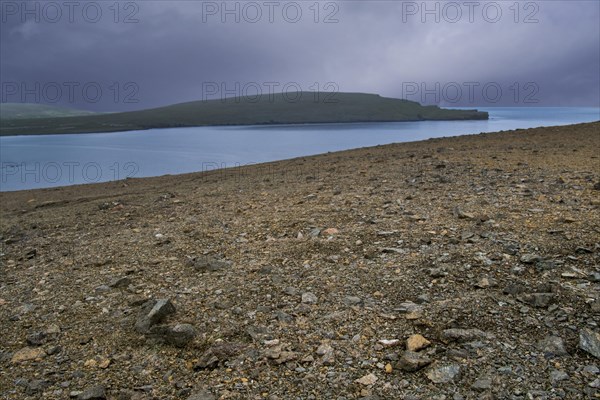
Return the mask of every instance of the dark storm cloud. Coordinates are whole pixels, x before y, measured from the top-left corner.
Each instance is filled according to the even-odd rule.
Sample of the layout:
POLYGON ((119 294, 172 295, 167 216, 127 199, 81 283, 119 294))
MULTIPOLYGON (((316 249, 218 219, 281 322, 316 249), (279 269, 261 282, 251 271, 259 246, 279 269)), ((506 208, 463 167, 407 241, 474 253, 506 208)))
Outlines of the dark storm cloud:
POLYGON ((368 92, 444 105, 600 105, 600 33, 600 3, 593 1, 542 1, 522 3, 516 9, 513 2, 475 2, 471 9, 466 2, 406 2, 399 1, 329 2, 245 2, 153 1, 121 2, 116 9, 113 2, 71 2, 71 10, 62 2, 14 2, 2 0, 0 68, 4 101, 49 101, 94 110, 130 110, 198 99, 240 94, 245 87, 250 95, 260 88, 265 95, 271 90, 280 92, 285 84, 290 88, 368 92), (63 12, 59 19, 56 8, 63 12))

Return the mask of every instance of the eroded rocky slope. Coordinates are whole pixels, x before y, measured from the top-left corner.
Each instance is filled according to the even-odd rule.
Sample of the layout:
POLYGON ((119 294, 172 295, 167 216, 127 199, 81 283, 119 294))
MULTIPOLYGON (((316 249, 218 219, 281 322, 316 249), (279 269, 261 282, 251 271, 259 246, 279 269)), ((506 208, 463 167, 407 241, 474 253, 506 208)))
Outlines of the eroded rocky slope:
POLYGON ((0 345, 0 394, 3 398, 158 399, 543 399, 599 398, 600 244, 600 123, 440 139, 348 151, 220 172, 123 181, 104 184, 1 194, 0 345))

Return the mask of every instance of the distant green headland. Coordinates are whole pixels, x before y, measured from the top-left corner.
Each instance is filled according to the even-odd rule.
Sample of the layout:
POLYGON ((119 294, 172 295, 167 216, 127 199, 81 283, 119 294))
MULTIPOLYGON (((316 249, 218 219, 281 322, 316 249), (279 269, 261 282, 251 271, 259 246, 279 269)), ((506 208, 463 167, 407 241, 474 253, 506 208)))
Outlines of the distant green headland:
POLYGON ((488 119, 488 113, 475 110, 455 110, 443 109, 436 106, 423 106, 416 102, 401 99, 387 98, 374 94, 297 92, 295 93, 265 95, 258 97, 238 97, 182 103, 158 108, 116 113, 92 113, 66 109, 55 108, 39 105, 30 105, 0 104, 0 135, 63 134, 106 132, 182 127, 238 125, 264 125, 287 124, 386 122, 440 120, 477 120, 488 119))
POLYGON ((66 117, 90 115, 98 115, 95 112, 75 109, 67 108, 35 103, 0 103, 0 120, 30 119, 39 118, 49 118, 66 117))

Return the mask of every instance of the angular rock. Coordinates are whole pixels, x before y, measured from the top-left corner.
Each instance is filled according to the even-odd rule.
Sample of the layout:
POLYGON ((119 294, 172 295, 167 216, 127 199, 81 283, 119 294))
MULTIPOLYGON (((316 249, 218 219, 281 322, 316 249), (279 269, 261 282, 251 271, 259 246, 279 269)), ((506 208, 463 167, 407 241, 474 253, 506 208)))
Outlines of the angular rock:
POLYGON ((484 289, 489 288, 489 287, 494 285, 494 282, 489 279, 485 277, 483 277, 474 284, 475 287, 480 289, 484 289))
POLYGON ((412 351, 405 351, 398 363, 399 368, 407 372, 413 372, 418 370, 430 364, 432 361, 429 357, 412 351))
POLYGON ((32 259, 36 257, 37 255, 37 249, 33 248, 29 248, 31 249, 26 249, 25 256, 28 259, 32 259))
POLYGON ((30 395, 37 393, 43 392, 45 388, 46 388, 51 385, 48 381, 39 379, 37 379, 29 382, 26 387, 26 393, 30 395))
POLYGON ((266 346, 270 347, 279 345, 280 344, 280 340, 278 339, 273 339, 271 340, 265 340, 263 344, 266 346))
POLYGON ((205 351, 197 362, 193 367, 194 370, 213 369, 217 367, 221 363, 223 363, 236 356, 244 350, 245 346, 237 343, 220 343, 212 346, 205 351))
POLYGON ((336 228, 328 228, 320 232, 324 235, 334 235, 339 233, 339 230, 336 228))
POLYGON ((418 351, 424 348, 425 348, 431 344, 431 342, 421 335, 419 334, 414 334, 416 335, 411 335, 407 340, 407 350, 414 352, 418 351))
POLYGON ((517 244, 512 243, 504 246, 503 251, 506 254, 512 255, 516 255, 518 253, 519 249, 519 245, 517 244))
POLYGON ((492 385, 492 380, 488 378, 481 378, 477 380, 472 384, 471 388, 478 391, 484 391, 490 389, 492 385))
POLYGON ((403 249, 391 247, 381 248, 381 252, 391 254, 389 253, 394 253, 403 254, 405 251, 403 249))
POLYGON ((519 297, 518 299, 523 302, 534 307, 539 308, 545 308, 549 306, 553 301, 555 297, 555 293, 530 293, 532 294, 527 294, 519 297))
POLYGON ((522 285, 517 283, 510 283, 503 291, 504 294, 516 296, 526 291, 526 287, 522 285))
POLYGON ((335 364, 335 357, 334 350, 332 346, 326 343, 321 345, 317 348, 316 353, 322 357, 321 361, 322 361, 324 365, 331 365, 335 364))
POLYGON ((461 234, 461 239, 464 240, 470 239, 475 237, 475 234, 472 232, 466 231, 462 233, 461 234))
POLYGON ((271 359, 275 364, 282 364, 297 359, 297 353, 288 351, 279 351, 276 353, 271 353, 266 356, 271 359))
POLYGON ((436 384, 443 383, 448 383, 459 379, 461 371, 460 370, 460 366, 456 364, 452 364, 433 368, 427 371, 426 375, 429 380, 436 384))
POLYGON ((46 333, 41 331, 39 332, 35 332, 27 336, 27 341, 28 345, 33 346, 39 346, 43 345, 46 341, 47 337, 46 333))
POLYGON ((106 400, 106 392, 105 387, 101 385, 91 387, 87 388, 81 393, 77 397, 78 400, 106 400))
POLYGON ((214 355, 205 352, 201 357, 198 362, 195 363, 193 369, 196 370, 204 370, 206 369, 211 370, 217 368, 221 360, 214 355))
POLYGON ((299 290, 297 288, 293 287, 286 287, 285 289, 284 287, 283 293, 290 296, 296 296, 300 294, 299 290))
POLYGON ((449 274, 442 268, 433 268, 429 269, 429 276, 433 278, 441 278, 446 276, 449 274))
POLYGON ((44 333, 47 335, 53 335, 57 334, 61 332, 61 330, 59 326, 55 324, 51 324, 45 329, 44 333))
POLYGON ((579 347, 583 350, 587 352, 600 360, 600 333, 585 328, 580 331, 579 340, 579 347))
POLYGON ((417 297, 416 302, 419 304, 429 303, 430 301, 430 296, 427 294, 422 294, 417 297))
POLYGON ((174 306, 169 299, 161 299, 157 300, 149 300, 143 305, 135 325, 136 331, 140 333, 146 333, 151 327, 160 323, 170 315, 174 314, 176 310, 174 306))
POLYGON ((533 264, 539 262, 540 262, 544 259, 542 257, 536 254, 535 254, 527 253, 529 254, 524 254, 520 257, 520 261, 525 264, 533 264))
POLYGON ((281 345, 277 345, 269 349, 264 352, 265 356, 266 357, 270 359, 275 359, 279 358, 283 350, 281 345))
POLYGON ((330 345, 325 343, 321 345, 317 348, 316 353, 321 356, 334 351, 333 347, 330 345))
POLYGON ((193 326, 189 324, 177 324, 173 326, 165 325, 152 326, 146 336, 150 339, 161 343, 165 343, 180 348, 184 347, 192 341, 196 335, 196 332, 193 326))
POLYGON ((334 365, 336 360, 335 358, 335 354, 332 350, 331 352, 328 352, 323 355, 321 360, 324 365, 330 365, 328 366, 334 365))
POLYGON ((207 390, 201 390, 201 391, 194 393, 187 398, 187 400, 216 400, 216 398, 212 393, 207 390))
POLYGON ((600 374, 600 368, 599 368, 595 365, 588 365, 583 368, 583 372, 584 374, 593 375, 600 374))
POLYGON ((568 355, 568 354, 565 348, 564 342, 561 337, 555 336, 547 336, 538 342, 537 345, 538 350, 542 351, 545 357, 547 358, 564 356, 568 355))
POLYGON ((346 296, 343 301, 345 305, 350 306, 354 306, 362 304, 362 299, 356 296, 346 296))
POLYGON ((590 304, 590 308, 593 313, 597 313, 600 314, 600 299, 597 299, 591 303, 590 304))
POLYGON ((257 341, 261 341, 268 340, 272 339, 272 336, 268 328, 263 326, 248 326, 250 327, 246 328, 246 332, 253 340, 257 341))
POLYGON ((364 376, 354 381, 357 383, 367 386, 373 385, 378 379, 374 374, 370 373, 370 374, 364 376))
POLYGON ((309 356, 306 356, 299 361, 302 363, 313 363, 315 360, 313 356, 311 355, 307 355, 309 356))
POLYGON ((95 292, 95 293, 99 294, 104 292, 108 292, 112 289, 107 285, 103 285, 105 284, 97 286, 94 290, 95 292))
POLYGON ((404 302, 400 304, 394 310, 399 312, 402 313, 406 313, 419 312, 423 310, 423 306, 410 301, 406 302, 404 302))
POLYGON ((279 310, 278 309, 275 313, 275 315, 279 322, 286 323, 292 323, 294 320, 294 316, 291 315, 283 311, 279 310))
POLYGON ((381 231, 377 232, 377 235, 380 236, 392 236, 398 233, 398 231, 397 230, 393 230, 391 231, 381 231))
POLYGON ((302 303, 309 304, 313 304, 317 303, 318 299, 316 295, 310 292, 307 292, 302 294, 302 303))
POLYGON ((214 272, 219 271, 225 269, 231 265, 231 263, 226 261, 219 260, 215 258, 210 256, 203 256, 190 257, 186 263, 191 266, 198 272, 214 272))
POLYGON ((312 309, 310 305, 308 304, 301 304, 297 306, 295 310, 296 314, 301 315, 307 315, 311 313, 312 309))
POLYGON ((474 258, 479 263, 485 266, 490 266, 494 263, 493 262, 490 258, 487 257, 485 253, 477 252, 474 258))
POLYGON ((396 339, 382 339, 377 342, 385 347, 392 347, 397 346, 400 342, 400 340, 396 339))
POLYGON ((29 383, 29 381, 25 378, 17 378, 14 382, 15 386, 27 387, 29 383))
POLYGON ((12 363, 16 363, 44 358, 46 354, 44 350, 40 348, 34 348, 26 347, 13 354, 11 361, 12 363))
POLYGON ((114 288, 127 288, 132 282, 130 278, 128 277, 123 277, 119 278, 116 278, 111 281, 108 285, 109 287, 114 288))
POLYGON ((474 214, 463 211, 460 207, 455 207, 454 210, 454 215, 460 219, 473 219, 475 218, 474 214))
POLYGON ((550 379, 553 384, 554 384, 561 381, 567 380, 569 379, 569 375, 564 371, 560 370, 552 370, 550 374, 550 379))

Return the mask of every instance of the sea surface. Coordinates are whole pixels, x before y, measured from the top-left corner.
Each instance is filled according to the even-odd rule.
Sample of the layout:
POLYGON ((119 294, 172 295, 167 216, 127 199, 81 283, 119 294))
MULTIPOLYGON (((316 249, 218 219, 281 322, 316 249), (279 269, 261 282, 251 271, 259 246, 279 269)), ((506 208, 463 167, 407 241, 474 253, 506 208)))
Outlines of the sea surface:
POLYGON ((128 177, 147 177, 218 169, 355 148, 449 136, 546 126, 563 125, 600 120, 600 108, 515 107, 511 108, 477 108, 490 113, 490 119, 486 121, 434 121, 412 122, 254 126, 179 128, 92 134, 44 135, 0 137, 0 192, 100 182, 124 179, 128 177))

